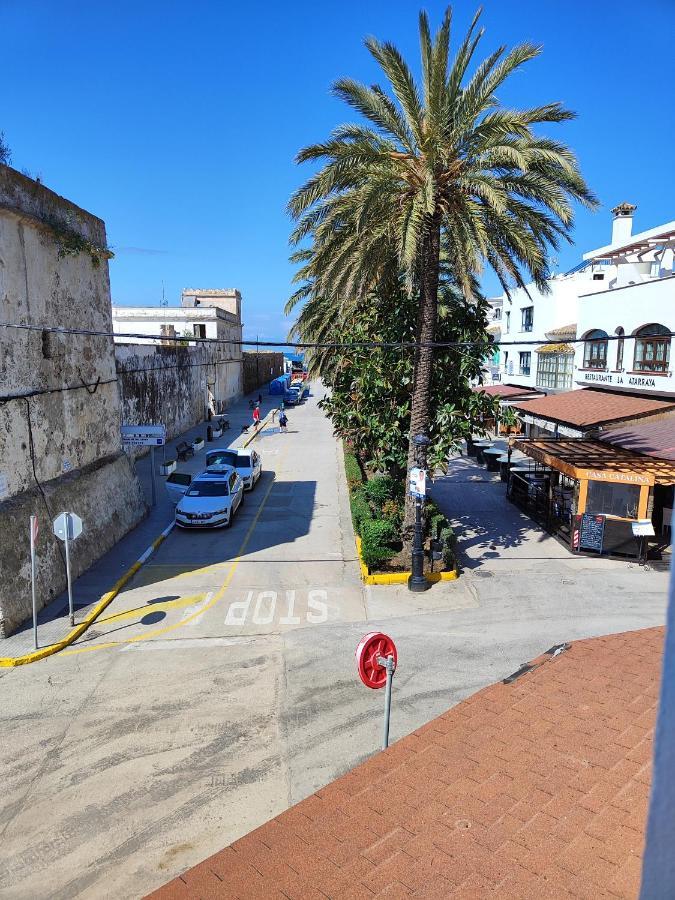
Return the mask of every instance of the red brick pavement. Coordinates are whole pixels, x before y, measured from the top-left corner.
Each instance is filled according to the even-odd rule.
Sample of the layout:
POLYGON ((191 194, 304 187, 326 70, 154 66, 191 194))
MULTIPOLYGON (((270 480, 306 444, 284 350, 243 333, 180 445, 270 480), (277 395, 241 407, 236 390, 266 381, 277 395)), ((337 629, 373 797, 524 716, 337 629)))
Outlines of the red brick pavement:
POLYGON ((536 668, 509 684, 498 683, 483 690, 152 894, 154 900, 181 898, 255 898, 352 898, 489 898, 635 898, 638 894, 664 629, 658 628, 575 642, 564 654, 539 657, 536 668))

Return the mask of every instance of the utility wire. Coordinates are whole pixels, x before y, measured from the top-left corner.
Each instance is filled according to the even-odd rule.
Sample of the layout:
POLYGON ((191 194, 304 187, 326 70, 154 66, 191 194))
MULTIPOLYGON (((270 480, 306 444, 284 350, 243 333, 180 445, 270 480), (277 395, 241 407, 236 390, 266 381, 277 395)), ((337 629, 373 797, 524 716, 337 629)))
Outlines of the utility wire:
MULTIPOLYGON (((488 342, 480 341, 396 341, 392 342, 376 341, 359 341, 347 343, 337 342, 318 342, 241 340, 221 338, 208 338, 193 336, 169 336, 160 334, 124 333, 82 329, 0 322, 0 327, 52 333, 107 337, 115 339, 132 338, 165 344, 169 342, 180 344, 221 344, 239 346, 285 347, 303 349, 390 349, 415 348, 481 347, 535 346, 556 343, 574 344, 586 342, 587 338, 543 339, 530 339, 488 342)), ((636 335, 608 335, 598 340, 608 341, 629 340, 636 335)), ((661 337, 675 337, 675 331, 658 335, 661 337)))

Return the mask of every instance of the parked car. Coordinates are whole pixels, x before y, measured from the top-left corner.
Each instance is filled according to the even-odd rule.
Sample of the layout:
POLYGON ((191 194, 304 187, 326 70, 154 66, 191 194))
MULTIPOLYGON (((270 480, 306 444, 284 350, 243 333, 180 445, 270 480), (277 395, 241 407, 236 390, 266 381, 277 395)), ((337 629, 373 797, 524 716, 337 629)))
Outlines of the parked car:
POLYGON ((230 524, 243 499, 244 489, 242 480, 233 467, 223 467, 223 471, 213 472, 204 472, 194 478, 176 506, 175 517, 176 524, 184 528, 197 527, 223 527, 230 524))
POLYGON ((192 474, 184 472, 173 472, 166 478, 165 487, 170 500, 176 505, 184 495, 188 488, 194 477, 192 474))
POLYGON ((225 448, 223 449, 215 449, 207 452, 206 457, 207 472, 219 472, 224 467, 234 467, 242 480, 246 490, 252 490, 262 473, 262 461, 260 453, 254 450, 234 448, 225 448))

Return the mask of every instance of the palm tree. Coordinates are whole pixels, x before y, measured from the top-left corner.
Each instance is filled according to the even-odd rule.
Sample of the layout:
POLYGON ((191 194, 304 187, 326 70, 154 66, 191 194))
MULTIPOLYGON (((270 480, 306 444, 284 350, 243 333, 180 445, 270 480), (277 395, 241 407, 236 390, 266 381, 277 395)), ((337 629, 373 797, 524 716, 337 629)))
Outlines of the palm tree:
POLYGON ((397 47, 368 37, 365 43, 386 77, 389 91, 343 77, 332 90, 367 121, 337 127, 327 141, 304 148, 297 156, 298 162, 319 161, 324 165, 290 198, 289 209, 297 224, 291 239, 297 246, 309 238, 311 247, 301 249, 299 278, 305 285, 289 305, 301 298, 321 298, 321 314, 325 322, 328 301, 337 315, 361 303, 395 257, 409 289, 419 295, 410 437, 410 459, 413 455, 412 437, 429 429, 430 386, 438 308, 439 275, 442 260, 467 298, 475 295, 478 276, 486 265, 493 269, 506 293, 532 279, 540 290, 547 290, 547 253, 568 237, 573 223, 572 200, 591 207, 597 203, 581 175, 574 155, 565 145, 534 132, 537 126, 573 119, 573 114, 557 102, 522 110, 503 108, 496 95, 508 77, 541 51, 529 42, 508 50, 501 46, 468 74, 482 33, 477 12, 452 61, 450 57, 451 11, 449 7, 433 40, 425 12, 420 13, 421 79, 419 86, 397 47))

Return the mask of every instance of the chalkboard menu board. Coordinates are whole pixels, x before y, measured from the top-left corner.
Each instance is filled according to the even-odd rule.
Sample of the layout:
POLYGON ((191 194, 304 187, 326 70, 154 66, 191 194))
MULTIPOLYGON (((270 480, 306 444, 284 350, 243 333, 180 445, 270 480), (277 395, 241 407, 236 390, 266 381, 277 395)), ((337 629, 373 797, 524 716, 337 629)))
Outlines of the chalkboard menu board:
POLYGON ((602 554, 605 524, 605 516, 601 515, 582 514, 579 531, 579 549, 584 549, 596 551, 602 554))

